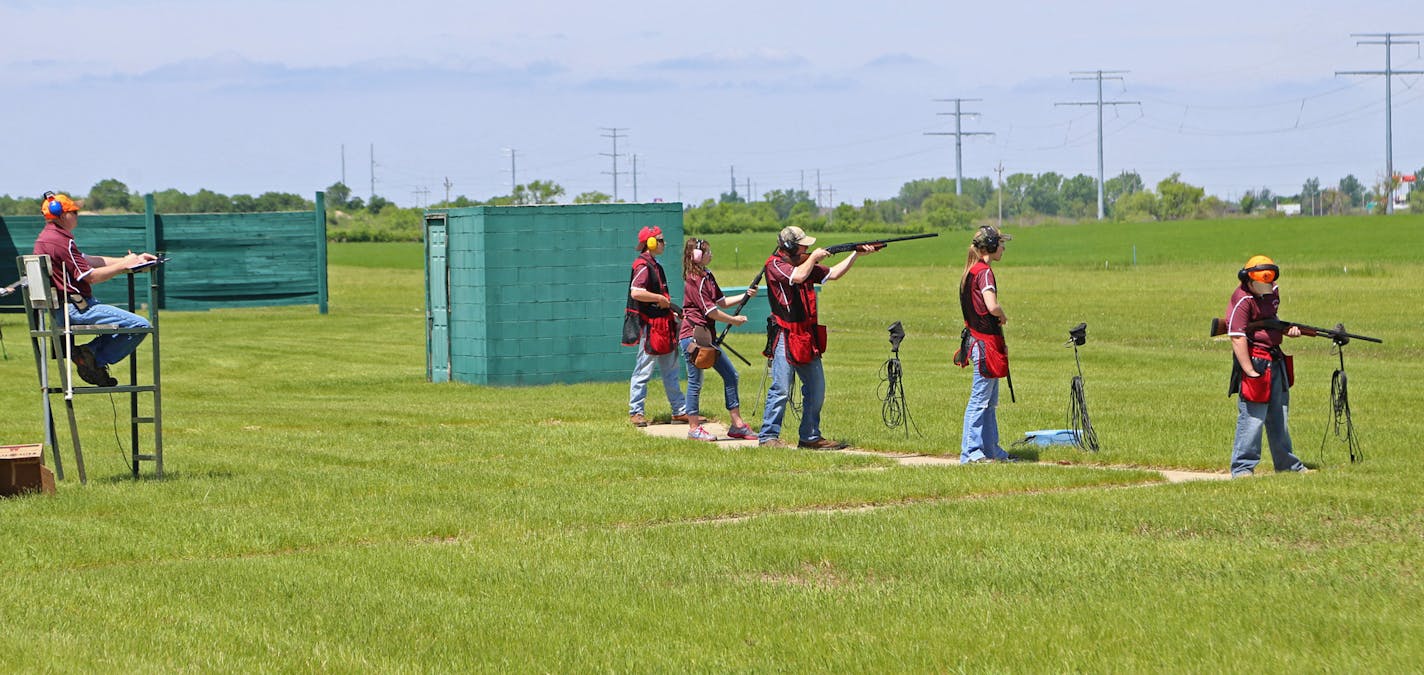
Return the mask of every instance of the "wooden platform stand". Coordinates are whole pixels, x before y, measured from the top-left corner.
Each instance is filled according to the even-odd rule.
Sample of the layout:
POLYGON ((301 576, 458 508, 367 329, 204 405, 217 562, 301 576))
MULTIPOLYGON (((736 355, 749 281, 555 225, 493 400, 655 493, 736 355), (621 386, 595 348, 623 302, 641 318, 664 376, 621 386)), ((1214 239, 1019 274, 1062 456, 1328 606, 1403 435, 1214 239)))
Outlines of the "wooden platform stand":
POLYGON ((148 328, 121 328, 111 325, 66 325, 68 297, 49 284, 51 262, 47 256, 24 255, 16 258, 25 288, 24 302, 42 398, 42 411, 46 445, 51 448, 55 473, 59 480, 64 480, 64 471, 52 403, 52 396, 62 395, 80 483, 87 480, 73 397, 92 394, 129 394, 130 457, 133 477, 139 476, 141 461, 152 461, 158 476, 163 476, 160 351, 157 299, 160 283, 156 265, 127 274, 128 311, 136 311, 135 277, 142 273, 149 277, 148 328), (138 385, 138 349, 129 357, 128 382, 111 387, 90 386, 74 378, 75 366, 70 360, 70 342, 81 336, 97 336, 142 333, 151 352, 152 384, 138 385), (140 449, 140 429, 143 424, 153 424, 153 452, 145 454, 140 449), (152 416, 141 416, 139 406, 140 395, 152 395, 152 416), (59 366, 51 371, 51 359, 59 366))

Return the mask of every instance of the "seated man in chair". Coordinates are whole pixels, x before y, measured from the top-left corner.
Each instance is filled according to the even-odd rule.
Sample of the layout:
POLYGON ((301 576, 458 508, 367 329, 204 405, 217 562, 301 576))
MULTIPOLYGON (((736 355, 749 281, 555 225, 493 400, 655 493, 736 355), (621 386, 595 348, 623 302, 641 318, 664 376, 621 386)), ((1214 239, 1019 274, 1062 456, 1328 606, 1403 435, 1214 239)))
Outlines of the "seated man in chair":
MULTIPOLYGON (((157 259, 149 253, 131 253, 122 257, 110 257, 82 254, 72 236, 78 220, 79 207, 68 195, 45 193, 41 212, 47 224, 35 241, 33 254, 49 256, 53 286, 68 297, 67 306, 70 324, 83 325, 105 324, 125 328, 146 328, 150 325, 146 319, 122 309, 100 303, 93 297, 91 285, 109 280, 138 264, 157 259)), ((117 381, 109 375, 108 366, 122 360, 133 352, 145 336, 141 334, 98 335, 86 345, 74 345, 73 360, 80 376, 87 383, 98 386, 117 386, 117 381)))

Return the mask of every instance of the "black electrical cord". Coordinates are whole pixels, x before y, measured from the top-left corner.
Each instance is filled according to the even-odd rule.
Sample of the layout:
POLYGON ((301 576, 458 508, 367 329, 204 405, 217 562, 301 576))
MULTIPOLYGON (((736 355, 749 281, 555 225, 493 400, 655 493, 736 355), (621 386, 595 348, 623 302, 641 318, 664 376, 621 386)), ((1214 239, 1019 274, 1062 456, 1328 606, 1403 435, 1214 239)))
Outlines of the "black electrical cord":
POLYGON ((882 402, 882 420, 887 428, 892 429, 904 426, 907 437, 912 426, 917 435, 923 435, 913 420, 908 409, 902 381, 902 367, 897 353, 883 364, 881 371, 881 380, 877 393, 882 402))
POLYGON ((1330 401, 1331 409, 1331 422, 1327 426, 1321 445, 1321 454, 1323 463, 1325 445, 1332 431, 1337 439, 1343 440, 1347 447, 1351 463, 1364 461, 1364 456, 1354 429, 1348 397, 1348 388, 1343 356, 1343 344, 1337 343, 1335 350, 1339 357, 1340 367, 1332 373, 1330 401))
POLYGON ((1094 429, 1090 420, 1084 392, 1082 376, 1074 376, 1070 386, 1070 404, 1068 414, 1068 423, 1074 434, 1074 444, 1081 449, 1097 452, 1100 446, 1094 429))

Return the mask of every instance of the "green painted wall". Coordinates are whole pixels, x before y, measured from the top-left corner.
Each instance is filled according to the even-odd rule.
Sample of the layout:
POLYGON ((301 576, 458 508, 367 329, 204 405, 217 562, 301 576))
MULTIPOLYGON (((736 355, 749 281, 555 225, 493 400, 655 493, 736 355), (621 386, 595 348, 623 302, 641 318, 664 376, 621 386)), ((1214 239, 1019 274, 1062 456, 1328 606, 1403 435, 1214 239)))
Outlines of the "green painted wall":
MULTIPOLYGON (((634 349, 619 344, 631 264, 636 256, 636 233, 644 226, 661 226, 670 251, 659 258, 669 277, 674 301, 681 301, 682 205, 675 203, 508 207, 479 207, 433 211, 445 215, 448 238, 446 249, 450 370, 450 379, 474 384, 523 385, 622 380, 630 376, 635 356, 634 349)), ((439 280, 440 274, 427 259, 427 275, 439 280)))
MULTIPOLYGON (((162 294, 159 307, 171 310, 202 310, 225 307, 315 304, 324 314, 326 305, 325 218, 321 193, 317 193, 318 210, 311 212, 199 214, 153 214, 149 198, 149 213, 133 215, 81 215, 75 234, 82 251, 97 255, 120 255, 128 251, 164 251, 172 259, 162 267, 162 294)), ((7 285, 17 278, 14 256, 29 253, 45 221, 39 216, 0 216, 0 285, 7 285)), ((95 287, 96 298, 114 305, 127 301, 126 282, 120 277, 95 287)), ((138 302, 148 303, 148 284, 141 277, 137 286, 138 302)), ((0 306, 19 308, 18 295, 0 299, 0 306)))

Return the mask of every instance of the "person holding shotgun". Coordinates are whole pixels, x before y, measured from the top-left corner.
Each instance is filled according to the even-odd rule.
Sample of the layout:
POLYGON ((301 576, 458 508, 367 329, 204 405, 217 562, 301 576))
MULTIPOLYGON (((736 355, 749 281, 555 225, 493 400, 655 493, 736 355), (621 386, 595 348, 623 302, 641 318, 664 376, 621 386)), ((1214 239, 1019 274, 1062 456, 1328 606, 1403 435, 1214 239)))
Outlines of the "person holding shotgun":
POLYGON ((684 412, 685 400, 680 387, 676 339, 677 334, 676 319, 664 270, 655 257, 665 251, 665 241, 661 227, 642 227, 638 235, 637 249, 640 255, 633 261, 631 281, 628 296, 623 345, 638 347, 635 369, 630 380, 629 420, 634 427, 646 427, 648 422, 644 414, 644 405, 654 366, 660 370, 667 399, 672 409, 672 422, 683 422, 687 419, 684 412), (630 332, 628 323, 634 324, 630 332))
POLYGON ((817 240, 795 226, 788 226, 779 232, 776 252, 765 262, 764 270, 770 307, 777 326, 771 369, 772 379, 765 404, 763 422, 758 435, 760 446, 790 447, 779 438, 794 376, 801 380, 803 409, 800 422, 798 447, 819 450, 841 449, 848 445, 822 437, 820 420, 825 394, 825 383, 821 357, 827 346, 826 328, 818 323, 817 302, 814 285, 823 281, 829 282, 843 277, 854 264, 858 256, 873 253, 885 244, 863 243, 852 249, 849 257, 832 267, 819 264, 832 252, 825 248, 809 249, 817 240))
POLYGON ((738 389, 739 378, 736 368, 724 351, 714 346, 715 321, 737 326, 745 324, 748 318, 743 315, 730 315, 723 310, 742 303, 757 293, 756 287, 750 287, 745 293, 730 297, 725 296, 708 266, 712 258, 711 246, 706 240, 694 238, 685 243, 683 258, 684 284, 683 320, 680 332, 680 345, 687 362, 687 389, 685 399, 685 409, 689 424, 688 439, 714 441, 717 437, 701 427, 703 420, 699 411, 699 402, 705 369, 711 366, 722 377, 724 385, 724 402, 731 418, 728 436, 737 439, 756 438, 741 416, 738 389))
POLYGON ((1294 378, 1292 359, 1280 349, 1284 336, 1295 338, 1303 333, 1296 325, 1281 326, 1270 321, 1276 319, 1280 301, 1279 288, 1275 283, 1279 277, 1279 268, 1268 256, 1258 255, 1250 258, 1238 273, 1239 284, 1231 296, 1227 310, 1226 331, 1231 340, 1233 352, 1233 369, 1229 394, 1238 393, 1238 417, 1232 450, 1230 471, 1233 478, 1251 476, 1260 460, 1263 428, 1269 442, 1275 471, 1305 472, 1309 470, 1293 452, 1287 421, 1290 388, 1294 378))
POLYGON ((961 343, 953 362, 961 367, 974 366, 971 393, 966 405, 961 440, 961 464, 996 460, 1009 461, 1012 457, 1000 446, 996 412, 999 396, 999 379, 1009 376, 1008 354, 1002 327, 1007 323, 1007 314, 999 302, 995 278, 991 264, 1002 259, 1005 243, 1013 238, 992 226, 983 226, 975 234, 968 249, 966 265, 959 284, 959 302, 965 326, 961 334, 961 343))

